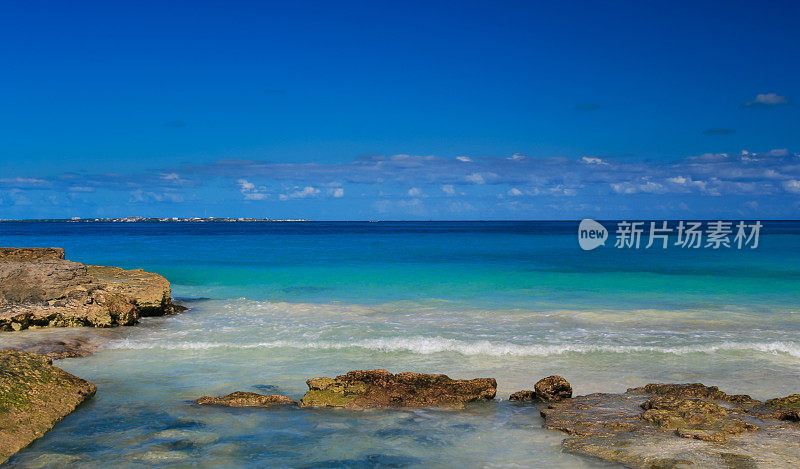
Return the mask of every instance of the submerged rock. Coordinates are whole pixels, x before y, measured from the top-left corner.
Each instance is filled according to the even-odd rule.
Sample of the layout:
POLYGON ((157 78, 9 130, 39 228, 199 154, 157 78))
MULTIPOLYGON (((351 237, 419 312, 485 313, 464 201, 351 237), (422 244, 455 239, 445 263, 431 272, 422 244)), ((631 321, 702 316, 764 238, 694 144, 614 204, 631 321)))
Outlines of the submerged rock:
POLYGON ((508 400, 521 401, 530 401, 555 402, 572 397, 572 390, 571 386, 567 380, 560 376, 555 375, 542 379, 536 383, 533 390, 524 390, 513 393, 508 400))
POLYGON ((172 303, 170 285, 164 277, 138 269, 126 270, 114 267, 92 266, 65 260, 63 250, 56 248, 0 248, 0 331, 22 330, 31 327, 47 327, 82 326, 105 327, 136 324, 138 317, 173 313, 183 308, 172 303))
POLYGON ((11 341, 10 347, 0 347, 0 350, 10 349, 39 354, 54 360, 58 360, 66 358, 73 358, 84 357, 92 355, 96 349, 107 340, 99 337, 85 336, 75 336, 73 337, 35 338, 19 341, 11 341))
POLYGON ((280 405, 296 405, 296 402, 286 396, 277 394, 265 395, 249 392, 238 391, 225 396, 217 397, 204 396, 194 401, 198 404, 203 405, 213 405, 233 407, 270 407, 280 405))
POLYGON ((591 394, 551 403, 541 411, 547 428, 563 431, 571 435, 561 444, 566 451, 636 468, 697 466, 702 467, 791 467, 800 465, 800 425, 781 421, 771 417, 763 409, 768 407, 746 395, 729 395, 716 388, 697 384, 651 384, 619 394, 591 394))
POLYGON ((394 374, 382 369, 372 370, 352 371, 335 378, 324 377, 307 380, 309 390, 301 400, 300 405, 306 407, 342 407, 356 409, 387 407, 439 407, 462 408, 465 403, 492 400, 496 394, 496 380, 492 378, 479 378, 468 380, 454 380, 443 374, 427 374, 406 372, 394 374))
POLYGON ((0 351, 0 463, 41 436, 81 403, 95 394, 97 388, 93 384, 72 375, 52 365, 52 361, 40 355, 13 350, 0 351))

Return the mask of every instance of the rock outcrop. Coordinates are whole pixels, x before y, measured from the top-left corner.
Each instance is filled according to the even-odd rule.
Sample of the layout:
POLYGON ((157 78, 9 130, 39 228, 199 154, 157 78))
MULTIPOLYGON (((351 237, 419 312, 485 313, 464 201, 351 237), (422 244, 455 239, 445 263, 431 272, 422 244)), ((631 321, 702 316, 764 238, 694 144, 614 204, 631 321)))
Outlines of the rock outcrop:
POLYGON ((549 403, 541 412, 547 428, 563 431, 571 435, 561 443, 565 451, 637 468, 672 467, 800 467, 800 425, 779 420, 779 413, 796 404, 796 397, 791 396, 762 403, 745 395, 728 395, 717 388, 696 384, 651 384, 619 394, 591 394, 549 403))
POLYGON ((334 378, 324 377, 307 380, 309 390, 303 397, 299 405, 306 407, 341 407, 355 409, 386 407, 435 407, 462 408, 466 403, 491 400, 495 397, 497 384, 494 378, 479 378, 467 380, 454 380, 443 374, 427 374, 406 372, 394 374, 382 369, 372 370, 352 371, 334 378))
POLYGON ((524 390, 513 393, 508 400, 517 401, 528 401, 555 402, 572 397, 572 389, 570 384, 561 376, 554 375, 546 378, 542 379, 536 383, 533 390, 524 390))
POLYGON ((238 391, 225 396, 217 397, 204 396, 194 401, 198 404, 203 405, 212 405, 232 407, 270 407, 282 405, 296 405, 298 404, 287 396, 277 394, 265 395, 249 392, 238 391))
POLYGON ((41 436, 85 400, 94 395, 96 388, 93 384, 72 375, 52 365, 52 361, 40 355, 12 350, 0 351, 0 463, 41 436))
POLYGON ((170 314, 183 308, 172 303, 170 285, 164 277, 138 269, 126 270, 114 267, 92 266, 65 260, 63 250, 58 248, 0 248, 0 331, 19 330, 31 327, 59 326, 83 326, 106 327, 135 324, 141 316, 170 314))

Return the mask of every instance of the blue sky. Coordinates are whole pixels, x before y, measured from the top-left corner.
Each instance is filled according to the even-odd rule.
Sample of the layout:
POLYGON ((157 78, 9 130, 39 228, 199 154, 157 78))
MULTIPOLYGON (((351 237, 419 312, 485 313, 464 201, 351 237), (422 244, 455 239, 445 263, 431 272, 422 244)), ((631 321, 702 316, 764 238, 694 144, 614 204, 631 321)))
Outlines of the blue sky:
POLYGON ((643 218, 798 218, 800 207, 800 39, 800 6, 795 2, 191 2, 58 2, 6 1, 0 20, 0 218, 128 216, 213 216, 302 217, 317 219, 516 219, 643 218))

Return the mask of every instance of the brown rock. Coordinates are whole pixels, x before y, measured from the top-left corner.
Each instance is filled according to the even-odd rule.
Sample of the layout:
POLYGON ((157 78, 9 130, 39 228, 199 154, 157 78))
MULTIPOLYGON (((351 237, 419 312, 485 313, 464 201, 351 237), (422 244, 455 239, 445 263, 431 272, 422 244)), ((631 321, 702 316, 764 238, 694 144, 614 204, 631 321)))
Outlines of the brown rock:
POLYGON ((568 399, 572 397, 572 389, 570 384, 561 376, 554 375, 543 379, 536 383, 534 387, 536 398, 544 402, 556 402, 564 399, 568 399))
POLYGON ((565 451, 635 468, 672 467, 694 466, 715 468, 742 467, 755 467, 755 460, 766 467, 795 467, 800 465, 800 426, 770 418, 763 414, 754 414, 750 409, 759 409, 760 403, 746 396, 731 396, 712 387, 696 384, 652 384, 620 394, 593 394, 551 403, 541 411, 547 428, 563 431, 571 435, 561 445, 565 451))
POLYGON ((43 303, 49 300, 65 297, 68 293, 83 285, 92 283, 93 279, 88 273, 85 265, 72 261, 47 259, 39 261, 0 261, 0 304, 11 305, 25 303, 43 303))
POLYGON ((531 390, 521 390, 510 395, 509 400, 514 401, 532 401, 536 400, 535 391, 531 390))
POLYGON ((278 405, 296 405, 297 403, 288 397, 283 395, 274 394, 270 395, 264 395, 248 392, 238 391, 225 396, 217 397, 204 396, 194 401, 198 404, 203 405, 213 405, 233 407, 270 407, 278 405))
POLYGON ((0 351, 0 465, 10 456, 41 436, 85 400, 94 395, 97 389, 94 385, 53 366, 51 360, 40 355, 12 350, 0 351))
POLYGON ((761 404, 752 407, 751 412, 758 415, 763 415, 785 421, 796 422, 800 422, 800 394, 793 394, 785 397, 770 399, 761 404))
POLYGON ((10 260, 17 261, 34 261, 52 259, 65 259, 65 252, 63 248, 36 248, 14 247, 0 247, 0 261, 6 261, 10 260))
POLYGON ((380 407, 439 407, 462 408, 465 403, 492 400, 496 394, 496 381, 491 378, 480 378, 468 380, 454 380, 443 374, 437 375, 405 372, 394 374, 382 369, 374 370, 351 371, 334 379, 328 377, 311 379, 306 382, 310 389, 301 400, 300 405, 306 407, 343 407, 357 409, 380 407))
POLYGON ((88 266, 63 259, 63 251, 56 248, 0 248, 0 272, 0 331, 22 330, 34 326, 82 326, 105 327, 136 324, 140 316, 169 314, 185 309, 172 303, 170 285, 164 277, 140 269, 126 270, 114 267, 88 266))
POLYGON ((708 399, 743 404, 757 403, 758 401, 753 399, 748 395, 729 395, 721 391, 715 386, 706 386, 700 383, 682 384, 668 384, 656 383, 637 388, 630 388, 627 392, 643 393, 657 395, 668 395, 674 397, 708 399))
POLYGON ((89 265, 87 270, 105 290, 131 299, 138 309, 140 316, 151 316, 167 314, 175 312, 177 306, 172 304, 170 282, 159 274, 147 272, 141 269, 126 270, 116 267, 89 265))

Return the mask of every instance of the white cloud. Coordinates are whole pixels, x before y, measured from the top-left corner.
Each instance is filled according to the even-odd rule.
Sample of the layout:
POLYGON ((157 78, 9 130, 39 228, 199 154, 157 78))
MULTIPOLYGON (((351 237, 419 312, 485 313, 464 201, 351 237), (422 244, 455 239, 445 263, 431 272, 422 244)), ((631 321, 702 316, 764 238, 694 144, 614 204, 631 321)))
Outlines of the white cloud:
POLYGON ((340 198, 344 196, 344 189, 342 188, 336 188, 333 193, 333 197, 338 198, 340 198))
POLYGON ((420 196, 422 192, 419 188, 413 187, 412 188, 408 190, 408 195, 414 197, 420 196))
POLYGON ((460 156, 455 158, 459 161, 466 162, 472 162, 474 161, 470 158, 465 156, 460 156))
POLYGON ((521 196, 523 193, 519 189, 515 188, 511 188, 507 193, 511 196, 521 196))
POLYGON ((262 200, 266 199, 270 196, 266 191, 266 187, 262 186, 257 188, 254 184, 243 178, 236 180, 240 188, 240 191, 244 197, 244 200, 262 200))
POLYGON ((292 199, 313 197, 317 196, 320 192, 320 190, 311 186, 306 186, 306 187, 291 192, 286 194, 280 194, 279 197, 280 200, 284 201, 292 199))
POLYGON ((517 160, 517 161, 525 159, 528 156, 521 154, 516 153, 507 159, 513 160, 517 160))
POLYGON ((470 182, 472 182, 476 184, 485 184, 485 180, 482 174, 480 173, 473 173, 471 174, 466 176, 465 179, 470 182))
POLYGON ((784 187, 786 191, 793 193, 800 194, 800 180, 788 180, 783 182, 783 187, 784 187))
POLYGON ((79 186, 71 186, 70 188, 69 186, 69 191, 74 192, 93 192, 94 188, 93 187, 79 186))
POLYGON ((754 99, 744 104, 748 107, 759 106, 775 106, 788 104, 789 100, 784 96, 779 95, 775 93, 763 93, 757 95, 754 99))
POLYGON ((688 189, 697 189, 701 191, 705 191, 708 183, 705 181, 694 180, 688 176, 676 176, 665 179, 668 182, 680 186, 686 187, 688 189))
POLYGON ((604 161, 600 158, 594 157, 582 157, 582 161, 588 164, 604 165, 608 166, 608 163, 604 161))
POLYGON ((455 190, 453 185, 451 184, 441 185, 441 189, 446 195, 451 196, 455 194, 455 190))

